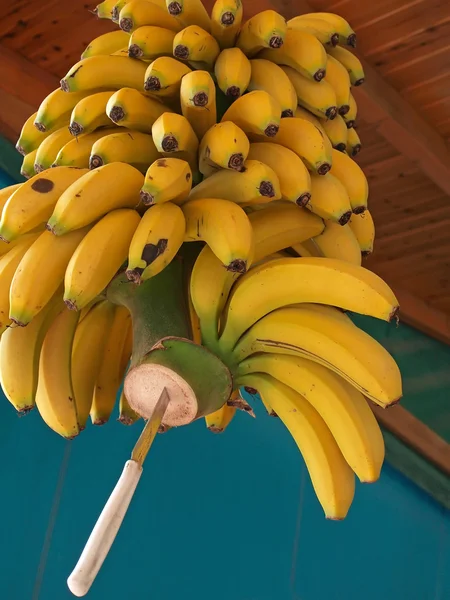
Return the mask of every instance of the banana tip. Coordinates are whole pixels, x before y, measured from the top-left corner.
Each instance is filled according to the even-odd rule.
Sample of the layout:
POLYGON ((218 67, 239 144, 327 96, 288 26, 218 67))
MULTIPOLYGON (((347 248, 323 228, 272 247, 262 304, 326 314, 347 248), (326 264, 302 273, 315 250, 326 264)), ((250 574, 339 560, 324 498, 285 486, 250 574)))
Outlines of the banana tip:
POLYGON ((136 44, 132 44, 128 49, 128 57, 138 59, 143 57, 144 53, 142 49, 136 44))
POLYGON ((208 430, 216 434, 223 433, 224 429, 223 427, 220 427, 212 425, 210 426, 208 426, 208 430))
POLYGON ((301 207, 304 207, 310 202, 311 198, 311 194, 308 192, 307 192, 303 194, 296 200, 296 204, 301 207))
POLYGON ((338 221, 338 223, 342 226, 347 224, 351 217, 352 213, 351 211, 348 211, 342 215, 338 221))
POLYGON ((145 91, 159 91, 161 88, 161 83, 159 78, 155 76, 151 76, 146 79, 144 86, 145 91))
POLYGON ((177 58, 178 58, 182 60, 187 60, 189 57, 189 50, 187 46, 180 44, 178 44, 174 49, 173 53, 176 59, 177 58))
POLYGON ((70 88, 68 83, 66 79, 64 78, 60 80, 60 87, 62 91, 67 93, 70 92, 70 88))
POLYGON ((315 72, 313 77, 315 81, 320 82, 324 78, 326 73, 325 69, 319 69, 319 70, 315 72))
POLYGON ((45 133, 47 130, 46 126, 43 123, 35 121, 34 124, 34 125, 38 131, 42 132, 40 133, 45 133))
POLYGON ((269 41, 269 47, 274 49, 278 49, 279 48, 283 45, 284 41, 282 37, 280 36, 272 36, 269 41))
POLYGON ((354 34, 349 35, 347 39, 347 44, 353 48, 356 48, 357 42, 357 38, 356 33, 352 33, 354 34))
POLYGON ((227 12, 222 13, 220 20, 221 24, 226 27, 230 26, 234 23, 235 19, 235 17, 233 13, 229 11, 225 11, 227 12))
POLYGON ((24 322, 11 316, 10 315, 10 320, 17 326, 21 327, 25 327, 28 323, 29 321, 24 322))
POLYGON ((17 142, 16 146, 15 147, 18 152, 22 155, 25 156, 26 154, 26 152, 24 148, 17 142))
POLYGON ((170 14, 174 16, 181 14, 183 9, 181 4, 179 2, 173 1, 175 2, 170 2, 170 4, 168 4, 167 9, 169 13, 170 14))
POLYGON ((123 17, 125 18, 120 19, 119 25, 122 30, 128 33, 132 31, 133 27, 133 21, 131 18, 127 18, 123 17))
POLYGON ((64 302, 66 306, 69 310, 76 311, 80 310, 79 309, 75 301, 75 300, 68 299, 64 299, 64 302))
POLYGON ((138 268, 137 267, 133 269, 128 269, 125 274, 126 274, 127 279, 131 282, 137 285, 140 285, 142 281, 141 277, 143 270, 144 269, 138 268))
POLYGON ((292 110, 290 109, 284 109, 281 114, 281 118, 289 118, 294 116, 294 114, 292 110))
POLYGON ((358 206, 353 209, 353 213, 358 215, 364 213, 367 207, 363 205, 359 206, 358 206))
POLYGON ((146 206, 152 206, 154 203, 154 197, 151 193, 147 191, 141 190, 140 193, 140 199, 142 203, 146 206))
POLYGON ((343 105, 341 105, 338 109, 338 113, 342 116, 347 114, 349 112, 350 108, 351 107, 347 104, 343 105))
POLYGON ((268 137, 275 137, 277 134, 279 129, 279 125, 277 124, 269 124, 264 131, 264 134, 268 137))
POLYGON ((247 262, 244 260, 240 259, 236 259, 232 261, 231 261, 227 267, 227 270, 230 271, 240 273, 245 273, 247 269, 247 262))

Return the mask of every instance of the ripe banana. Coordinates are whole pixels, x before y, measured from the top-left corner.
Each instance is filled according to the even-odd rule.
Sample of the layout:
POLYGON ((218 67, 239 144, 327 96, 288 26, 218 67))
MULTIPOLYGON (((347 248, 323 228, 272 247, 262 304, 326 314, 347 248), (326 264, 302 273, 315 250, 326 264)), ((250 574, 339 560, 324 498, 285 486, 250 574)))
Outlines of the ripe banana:
POLYGON ((248 57, 252 57, 262 50, 268 48, 277 49, 281 48, 285 39, 287 28, 285 19, 278 13, 272 10, 266 10, 255 15, 246 22, 241 28, 236 44, 248 57))
POLYGON ((89 161, 89 165, 91 169, 97 168, 103 165, 118 162, 126 163, 145 173, 150 164, 160 156, 156 148, 151 135, 135 131, 125 131, 121 128, 100 138, 92 146, 89 161))
POLYGON ((327 48, 327 52, 342 64, 346 69, 350 77, 351 85, 358 86, 364 83, 365 77, 363 66, 357 56, 342 46, 338 46, 335 48, 327 48))
POLYGON ((94 12, 98 18, 103 19, 111 19, 111 13, 113 8, 117 1, 118 0, 105 0, 99 4, 95 7, 94 12))
POLYGON ((348 128, 353 128, 355 125, 355 123, 357 115, 357 105, 354 97, 352 93, 350 91, 349 100, 349 110, 344 116, 343 114, 344 121, 345 121, 348 128))
POLYGON ((314 115, 306 109, 298 105, 295 110, 294 117, 301 118, 306 120, 310 122, 322 132, 326 136, 325 128, 324 130, 323 125, 323 120, 314 115))
POLYGON ((28 179, 34 176, 36 172, 34 167, 38 148, 25 155, 22 162, 20 172, 21 175, 28 179))
POLYGON ((155 205, 145 212, 132 238, 128 252, 128 267, 126 273, 129 280, 138 284, 160 273, 173 259, 184 241, 186 226, 184 214, 180 207, 170 202, 155 205))
POLYGON ((122 30, 131 33, 140 27, 149 25, 163 27, 171 30, 177 32, 182 30, 184 26, 181 20, 169 14, 166 9, 156 3, 150 2, 147 0, 132 0, 126 3, 120 11, 117 21, 122 30))
POLYGON ((190 25, 175 35, 173 42, 173 56, 177 59, 187 61, 193 68, 201 70, 213 70, 215 62, 220 52, 219 44, 212 35, 197 25, 190 25))
POLYGON ((172 56, 173 41, 175 36, 175 31, 156 26, 148 25, 134 30, 129 39, 128 54, 131 58, 146 60, 153 60, 161 56, 172 56))
POLYGON ((15 192, 22 186, 22 183, 17 183, 19 184, 14 184, 4 187, 0 189, 0 215, 1 215, 4 207, 10 198, 13 194, 15 192))
POLYGON ((213 6, 211 14, 211 32, 218 42, 221 49, 233 47, 240 30, 243 14, 242 0, 216 0, 213 6))
POLYGON ((157 100, 143 94, 132 88, 128 88, 124 87, 111 96, 106 105, 106 112, 109 118, 115 123, 120 126, 150 134, 151 132, 153 123, 165 112, 172 112, 169 108, 162 104, 157 100))
POLYGON ((35 234, 39 235, 44 229, 44 227, 39 227, 34 229, 32 233, 22 235, 11 243, 3 242, 5 241, 0 241, 0 257, 4 257, 8 253, 12 251, 15 246, 22 242, 26 236, 34 236, 35 234))
POLYGON ((199 70, 190 72, 183 77, 181 82, 180 91, 181 110, 183 115, 187 118, 191 125, 199 140, 201 140, 203 136, 217 121, 216 94, 216 90, 214 82, 210 74, 207 71, 199 70))
POLYGON ((84 134, 74 139, 73 137, 69 142, 64 145, 58 153, 52 167, 63 166, 77 167, 81 169, 89 168, 89 160, 93 145, 99 140, 117 131, 116 127, 98 129, 91 133, 84 134))
POLYGON ((91 418, 93 425, 103 425, 108 421, 113 410, 116 401, 116 397, 124 375, 124 369, 122 363, 122 356, 128 333, 131 323, 131 315, 127 308, 123 306, 117 306, 114 311, 114 315, 110 331, 109 331, 95 385, 90 413, 91 418))
POLYGON ((357 327, 325 314, 320 314, 307 308, 284 308, 273 312, 262 319, 240 340, 234 352, 235 359, 244 358, 256 352, 270 352, 300 356, 321 364, 335 372, 354 386, 364 395, 383 407, 396 403, 402 395, 400 372, 393 358, 379 343, 357 327))
POLYGON ((362 146, 361 141, 357 132, 353 126, 352 128, 347 129, 347 141, 346 150, 349 156, 354 157, 361 151, 362 146))
POLYGON ((130 406, 126 397, 123 388, 119 400, 119 414, 118 421, 124 425, 131 425, 141 418, 130 406))
POLYGON ((75 106, 71 114, 69 128, 72 135, 77 136, 81 134, 90 133, 101 127, 110 127, 113 125, 106 112, 106 107, 109 100, 115 92, 111 91, 106 91, 92 94, 81 100, 75 106))
POLYGON ((222 50, 217 59, 214 66, 214 71, 217 81, 219 87, 228 98, 235 99, 242 95, 248 88, 252 71, 249 59, 245 55, 239 48, 235 47, 222 50))
POLYGON ((347 191, 349 197, 353 213, 358 214, 365 211, 367 207, 369 189, 367 180, 363 171, 354 160, 344 153, 332 150, 332 163, 331 174, 338 179, 344 186, 347 191))
POLYGON ((195 200, 191 200, 182 205, 182 209, 186 219, 186 228, 185 241, 194 241, 203 240, 208 244, 227 270, 244 273, 252 260, 253 248, 253 240, 251 224, 247 216, 241 207, 235 203, 227 200, 214 198, 203 198, 195 200))
POLYGON ((236 407, 228 405, 226 402, 220 409, 211 414, 206 416, 205 419, 206 425, 209 430, 214 433, 221 433, 225 430, 232 420, 235 415, 236 411, 236 407))
POLYGON ((187 118, 182 115, 175 113, 164 113, 153 123, 152 130, 152 138, 159 153, 166 157, 174 156, 180 159, 188 162, 192 170, 197 170, 198 139, 192 127, 187 118))
POLYGON ((337 101, 335 92, 332 86, 324 79, 319 82, 311 81, 289 66, 283 66, 282 69, 289 78, 296 92, 297 96, 298 104, 320 118, 330 119, 334 119, 337 114, 337 101))
POLYGON ((148 65, 145 75, 144 89, 159 98, 166 99, 169 101, 174 101, 179 99, 181 81, 184 76, 191 72, 191 68, 172 57, 159 57, 148 65))
POLYGON ((332 56, 328 54, 326 75, 325 79, 333 88, 335 92, 339 115, 347 114, 350 108, 349 104, 350 86, 351 86, 349 74, 343 65, 336 59, 332 56))
POLYGON ((35 112, 26 120, 23 126, 18 140, 15 147, 18 152, 24 156, 27 155, 39 147, 40 143, 53 131, 42 133, 33 125, 38 112, 35 112))
POLYGON ((289 66, 306 78, 319 83, 325 76, 327 65, 327 55, 323 46, 315 36, 309 33, 303 31, 287 29, 283 46, 278 49, 265 49, 258 55, 260 58, 269 60, 279 65, 289 66))
POLYGON ((316 12, 298 16, 297 19, 300 20, 304 19, 306 22, 311 17, 315 19, 322 20, 332 26, 339 35, 339 43, 345 45, 356 47, 356 34, 345 19, 339 15, 327 12, 316 12))
POLYGON ((129 42, 129 34, 121 30, 114 30, 98 36, 93 40, 89 44, 83 52, 80 59, 85 59, 93 56, 104 55, 110 55, 127 46, 129 42))
POLYGON ((241 278, 234 288, 229 300, 220 344, 225 351, 231 351, 241 335, 263 316, 274 310, 287 305, 307 302, 311 303, 326 304, 388 321, 394 318, 398 310, 398 302, 390 288, 374 273, 362 267, 338 260, 325 258, 285 258, 271 261, 252 268, 246 276, 241 278))
POLYGON ((342 226, 328 219, 325 223, 325 228, 323 232, 311 240, 316 246, 319 251, 317 255, 344 261, 361 266, 361 252, 359 244, 356 238, 348 224, 342 226))
POLYGON ((47 304, 63 282, 65 270, 73 253, 87 232, 88 228, 83 228, 61 237, 57 237, 48 231, 41 233, 24 255, 18 266, 11 283, 10 292, 10 318, 13 322, 22 327, 27 325, 47 304))
POLYGON ((201 0, 166 0, 166 6, 169 14, 179 18, 186 26, 195 25, 199 26, 209 33, 211 26, 211 22, 207 11, 201 0))
POLYGON ((353 214, 349 222, 349 225, 359 244, 361 251, 363 257, 370 255, 373 250, 375 235, 375 229, 372 216, 369 210, 365 210, 363 213, 353 214))
POLYGON ((64 296, 64 301, 69 309, 78 311, 86 306, 105 289, 126 259, 129 246, 140 220, 139 214, 135 210, 127 209, 118 209, 110 212, 94 225, 77 247, 69 261, 65 274, 64 283, 65 287, 64 296))
MULTIPOLYGON (((144 79, 146 64, 141 61, 137 61, 127 57, 110 55, 110 56, 99 55, 84 59, 75 64, 61 81, 61 88, 64 92, 89 91, 96 90, 99 88, 108 89, 133 88, 137 90, 142 89, 142 83, 144 79)), ((152 4, 145 0, 141 0, 147 4, 152 4)))
POLYGON ((42 133, 49 131, 53 131, 66 123, 70 117, 71 112, 77 103, 87 96, 88 92, 84 91, 67 94, 60 89, 56 89, 47 96, 41 103, 35 118, 34 125, 42 133))
POLYGON ((241 171, 249 152, 250 144, 248 139, 244 132, 236 125, 231 120, 213 125, 205 134, 201 141, 199 149, 199 171, 206 177, 214 173, 220 169, 228 169, 241 171))
POLYGON ((114 305, 107 301, 103 301, 98 303, 91 309, 83 320, 78 324, 73 342, 71 372, 74 391, 76 401, 78 420, 80 430, 84 429, 91 409, 96 381, 99 374, 102 361, 105 351, 108 335, 112 328, 115 309, 114 305))
POLYGON ((336 28, 331 24, 319 19, 315 19, 313 13, 308 15, 302 15, 299 17, 294 17, 287 22, 288 30, 302 31, 314 35, 323 45, 335 47, 339 42, 339 35, 336 31, 336 28))
POLYGON ((347 190, 338 178, 328 172, 325 176, 311 175, 311 199, 307 206, 307 208, 320 217, 327 220, 331 220, 342 225, 348 223, 352 213, 352 209, 349 196, 347 190))
POLYGON ((3 210, 0 222, 0 239, 10 242, 23 234, 31 231, 48 220, 53 211, 57 201, 64 191, 87 172, 87 169, 80 169, 69 167, 57 167, 36 175, 19 187, 10 197, 3 210))
POLYGON ((384 440, 379 426, 373 413, 363 395, 347 382, 324 366, 302 357, 268 353, 250 357, 239 365, 238 376, 253 373, 265 373, 301 394, 320 415, 331 432, 343 455, 349 465, 361 481, 366 483, 376 481, 379 477, 384 458, 384 440))
POLYGON ((291 434, 303 457, 310 476, 313 487, 327 519, 338 520, 344 519, 349 509, 353 499, 355 486, 354 475, 344 458, 332 434, 323 419, 308 401, 294 390, 266 374, 257 373, 245 375, 239 379, 239 383, 256 389, 264 400, 264 404, 280 418, 291 434))
POLYGON ((41 143, 37 151, 35 159, 35 172, 38 173, 50 168, 53 164, 59 151, 60 151, 63 146, 73 139, 67 125, 52 133, 41 143))
POLYGON ((251 71, 251 76, 248 88, 250 91, 261 90, 266 92, 278 101, 282 110, 281 117, 293 117, 297 104, 297 95, 293 86, 289 78, 278 65, 268 60, 258 59, 250 59, 251 71))
POLYGON ((222 198, 238 204, 246 205, 254 203, 270 202, 281 198, 280 184, 275 171, 265 164, 257 160, 246 160, 242 172, 222 169, 212 175, 193 188, 189 196, 189 201, 204 198, 222 198))
POLYGON ((135 208, 139 202, 139 192, 144 182, 144 177, 137 169, 125 163, 111 163, 90 171, 84 175, 73 184, 61 195, 47 224, 47 228, 56 236, 61 236, 66 233, 92 223, 112 210, 119 208, 135 208))
POLYGON ((177 158, 161 158, 151 164, 146 173, 144 184, 140 193, 141 202, 146 206, 171 202, 175 204, 180 204, 187 199, 192 186, 192 172, 188 162, 177 158))
POLYGON ((328 137, 333 148, 341 152, 345 152, 347 147, 348 134, 348 130, 345 122, 339 113, 333 120, 329 120, 321 119, 321 126, 325 133, 328 137))
POLYGON ((281 118, 281 106, 277 100, 264 91, 259 90, 250 92, 239 98, 231 105, 222 117, 221 122, 232 121, 238 126, 247 134, 254 134, 272 139, 276 136, 279 130, 281 118))

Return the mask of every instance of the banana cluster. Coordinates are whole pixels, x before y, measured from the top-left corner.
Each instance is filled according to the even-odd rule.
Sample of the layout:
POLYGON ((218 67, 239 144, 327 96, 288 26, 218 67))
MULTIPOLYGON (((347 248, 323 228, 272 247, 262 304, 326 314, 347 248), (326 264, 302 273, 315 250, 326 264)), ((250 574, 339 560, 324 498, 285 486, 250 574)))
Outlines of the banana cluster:
MULTIPOLYGON (((383 347, 351 322, 348 310, 388 321, 397 317, 398 301, 382 279, 361 266, 362 258, 373 251, 375 228, 368 206, 368 181, 354 158, 362 148, 355 126, 357 107, 351 88, 364 82, 364 69, 353 51, 357 36, 345 19, 330 13, 310 13, 287 21, 274 10, 266 10, 243 22, 242 0, 217 0, 209 16, 200 0, 106 0, 96 7, 96 16, 117 22, 118 28, 93 40, 72 68, 24 125, 16 148, 24 155, 22 173, 29 181, 0 191, 0 378, 6 396, 18 411, 26 412, 36 405, 44 421, 58 434, 71 439, 85 427, 89 414, 94 424, 104 424, 111 415, 133 351, 132 319, 127 307, 113 304, 105 292, 118 272, 135 287, 161 274, 190 242, 200 242, 190 270, 187 294, 193 340, 219 357, 233 376, 234 388, 227 404, 205 418, 211 431, 223 432, 239 409, 253 413, 239 394, 241 388, 258 395, 269 413, 282 419, 303 455, 318 498, 328 519, 344 519, 354 496, 354 474, 365 483, 378 479, 384 456, 383 437, 366 399, 387 408, 402 396, 400 373, 393 359, 383 347)), ((139 418, 122 391, 119 402, 119 419, 128 425, 139 418)))

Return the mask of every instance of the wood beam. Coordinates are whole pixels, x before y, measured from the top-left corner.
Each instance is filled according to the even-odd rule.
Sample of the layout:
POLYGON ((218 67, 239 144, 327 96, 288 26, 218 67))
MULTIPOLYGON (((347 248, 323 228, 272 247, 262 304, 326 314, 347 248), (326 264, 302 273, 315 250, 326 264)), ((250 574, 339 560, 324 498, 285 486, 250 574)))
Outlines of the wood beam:
POLYGON ((404 290, 393 287, 394 291, 399 302, 400 308, 400 321, 403 322, 444 343, 450 346, 450 315, 432 307, 420 298, 404 290))

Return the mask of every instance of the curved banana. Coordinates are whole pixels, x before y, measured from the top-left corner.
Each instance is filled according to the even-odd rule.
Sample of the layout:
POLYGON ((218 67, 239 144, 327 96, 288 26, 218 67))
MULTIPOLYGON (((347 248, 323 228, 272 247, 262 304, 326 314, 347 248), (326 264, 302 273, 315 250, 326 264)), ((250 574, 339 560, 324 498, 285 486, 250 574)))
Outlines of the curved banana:
POLYGON ((36 156, 38 149, 37 147, 36 149, 25 155, 22 162, 20 172, 21 175, 28 179, 32 177, 36 174, 35 167, 36 156))
POLYGON ((270 138, 274 138, 279 131, 282 111, 279 102, 273 97, 266 92, 261 90, 257 90, 248 93, 236 100, 228 109, 222 117, 221 122, 232 121, 238 126, 247 134, 254 134, 270 138))
POLYGON ((226 402, 220 409, 210 414, 205 417, 205 422, 207 427, 211 432, 216 433, 222 433, 228 426, 234 417, 237 409, 233 406, 229 406, 226 402))
POLYGON ((158 274, 173 260, 184 240, 186 228, 186 222, 183 212, 180 207, 170 202, 166 202, 154 206, 145 212, 135 232, 129 245, 128 256, 128 265, 126 273, 128 279, 138 284, 158 274))
POLYGON ((164 113, 153 123, 151 132, 153 140, 158 151, 162 156, 167 157, 175 156, 180 159, 188 162, 192 170, 197 170, 197 158, 199 142, 194 130, 186 117, 176 113, 164 113))
POLYGON ((356 238, 348 224, 342 226, 328 219, 325 223, 325 228, 323 232, 311 240, 318 249, 318 255, 348 262, 357 265, 361 266, 361 252, 359 244, 356 238))
POLYGON ((36 227, 32 232, 22 235, 13 241, 8 243, 0 240, 0 258, 5 256, 5 255, 13 250, 17 245, 23 241, 25 237, 30 236, 38 236, 43 230, 44 232, 44 227, 36 227))
MULTIPOLYGON (((297 307, 275 310, 259 321, 241 338, 233 352, 233 359, 239 362, 252 354, 263 352, 300 356, 329 368, 349 382, 363 394, 381 406, 385 407, 398 402, 402 394, 401 377, 398 367, 391 355, 375 340, 353 324, 348 324, 331 316, 297 307)), ((315 259, 323 261, 328 259, 315 259)))
POLYGON ((182 30, 184 26, 181 20, 169 14, 167 10, 156 3, 145 0, 132 0, 126 3, 120 11, 117 21, 122 30, 131 33, 140 27, 149 25, 163 27, 171 30, 177 32, 182 30))
POLYGON ((294 117, 304 119, 312 123, 316 127, 327 137, 325 131, 323 127, 323 120, 314 115, 308 110, 300 106, 297 106, 294 113, 294 117))
POLYGON ((1 239, 9 242, 32 230, 48 220, 59 198, 65 190, 81 177, 89 171, 85 169, 79 169, 71 167, 56 167, 36 175, 20 186, 9 198, 3 209, 0 222, 0 235, 1 239))
POLYGON ((350 78, 351 85, 358 86, 364 83, 365 77, 364 69, 358 57, 347 49, 341 46, 338 46, 334 48, 327 48, 327 53, 340 62, 346 69, 350 78))
POLYGON ((339 42, 339 35, 336 31, 336 28, 331 24, 319 19, 315 19, 314 14, 306 14, 299 17, 295 17, 287 21, 288 30, 292 30, 305 32, 314 35, 323 45, 335 47, 339 42))
POLYGON ((119 400, 119 414, 118 421, 124 425, 129 426, 136 422, 140 417, 130 406, 126 397, 123 388, 119 400))
POLYGON ((119 208, 135 208, 139 202, 139 192, 144 182, 144 177, 137 169, 125 163, 111 163, 90 171, 84 175, 73 184, 61 195, 56 204, 53 212, 47 223, 47 228, 56 236, 61 236, 68 232, 85 226, 95 221, 112 210, 119 208))
POLYGON ((368 209, 362 213, 356 214, 352 214, 349 225, 359 244, 361 251, 363 257, 370 255, 373 251, 375 235, 375 228, 372 216, 368 209))
POLYGON ((178 18, 186 25, 195 25, 199 26, 209 33, 211 26, 211 22, 207 11, 201 0, 166 0, 166 6, 169 14, 178 18))
POLYGON ((93 146, 96 142, 104 137, 114 133, 117 129, 115 126, 108 128, 104 128, 73 138, 61 148, 56 157, 52 167, 64 166, 75 167, 82 169, 89 168, 90 164, 90 157, 93 146))
POLYGON ((176 33, 172 30, 157 26, 147 25, 134 30, 129 39, 128 50, 128 55, 132 58, 146 60, 153 60, 161 56, 172 56, 173 42, 176 33))
POLYGON ((182 205, 182 209, 186 219, 186 228, 185 241, 196 241, 201 240, 205 241, 223 264, 227 270, 244 273, 252 260, 253 246, 252 228, 249 219, 241 207, 235 203, 227 200, 214 198, 204 198, 195 200, 191 200, 182 205))
POLYGON ((114 311, 114 315, 110 331, 109 331, 95 385, 90 413, 91 418, 93 425, 103 425, 108 421, 115 405, 117 394, 121 384, 124 374, 124 370, 122 364, 122 356, 131 324, 131 315, 127 308, 123 306, 117 306, 114 311))
POLYGON ((158 159, 160 155, 156 148, 151 135, 137 131, 125 131, 121 128, 98 139, 92 146, 89 161, 89 167, 92 169, 97 168, 103 165, 118 162, 127 163, 144 173, 152 162, 158 159))
POLYGON ((1 215, 4 207, 7 203, 10 198, 13 194, 15 192, 24 184, 20 183, 16 183, 18 184, 14 184, 1 188, 0 191, 0 215, 1 215))
POLYGON ((245 55, 239 48, 235 47, 222 50, 217 59, 214 66, 214 71, 217 81, 219 87, 228 98, 235 99, 242 95, 248 88, 252 71, 249 59, 245 55))
POLYGON ((85 59, 93 56, 104 55, 110 55, 127 46, 130 38, 129 34, 121 30, 114 30, 98 36, 93 40, 88 45, 81 55, 81 59, 85 59))
POLYGON ((346 151, 347 146, 348 134, 349 128, 348 130, 345 122, 339 113, 333 120, 325 119, 321 119, 321 126, 328 137, 333 148, 341 152, 346 151))
MULTIPOLYGON (((84 59, 75 64, 61 81, 61 89, 65 92, 87 91, 96 90, 100 88, 107 89, 133 88, 137 90, 142 89, 146 66, 144 62, 134 60, 128 57, 109 55, 110 56, 100 55, 84 59)), ((141 0, 147 4, 152 4, 145 0, 141 0)))
POLYGON ((78 102, 73 109, 70 118, 69 129, 72 135, 76 136, 87 133, 91 133, 98 128, 103 127, 111 127, 112 123, 106 112, 106 107, 109 100, 115 91, 106 91, 91 94, 78 102))
POLYGON ((64 284, 64 302, 69 309, 78 311, 86 306, 105 289, 126 259, 131 241, 140 221, 139 214, 133 209, 118 209, 110 212, 94 225, 77 247, 72 255, 65 271, 64 284))
POLYGON ((117 1, 118 0, 105 0, 97 5, 93 11, 99 19, 111 19, 111 13, 113 8, 117 1))
POLYGON ((285 19, 278 13, 272 10, 265 10, 255 15, 242 25, 235 45, 240 48, 248 57, 252 57, 260 51, 269 48, 278 49, 282 47, 287 33, 287 27, 285 19))
POLYGON ((73 139, 67 125, 50 134, 40 145, 37 151, 35 159, 35 172, 38 173, 50 168, 53 164, 59 151, 60 151, 63 146, 73 139))
POLYGON ((257 390, 264 400, 264 404, 278 415, 291 434, 299 449, 305 461, 315 493, 323 509, 327 519, 340 520, 345 518, 352 502, 354 496, 355 486, 354 475, 344 458, 332 434, 323 419, 308 401, 294 390, 269 375, 259 373, 243 375, 239 380, 239 384, 252 387, 257 390))
POLYGON ((331 174, 338 179, 344 186, 347 191, 349 197, 353 213, 358 214, 365 211, 367 207, 369 189, 367 180, 363 171, 359 165, 351 158, 348 155, 333 149, 332 154, 332 163, 331 174))
POLYGON ((332 56, 328 54, 327 65, 327 69, 325 79, 333 88, 335 92, 339 115, 347 114, 350 109, 349 101, 350 91, 350 86, 351 86, 349 74, 343 65, 336 59, 332 56))
POLYGON ((327 55, 323 46, 317 38, 313 35, 304 31, 287 29, 283 46, 278 49, 265 49, 258 55, 260 58, 269 60, 279 65, 289 66, 306 78, 319 83, 325 76, 327 65, 327 55))
POLYGON ((75 92, 72 94, 67 94, 60 89, 56 89, 47 96, 41 103, 35 117, 34 126, 41 132, 53 131, 58 127, 67 122, 73 109, 77 103, 87 96, 89 92, 85 91, 75 92))
POLYGON ((214 198, 219 197, 243 205, 273 201, 281 198, 280 184, 275 171, 265 164, 257 160, 246 160, 242 172, 223 169, 218 171, 194 187, 190 192, 189 201, 204 198, 214 198))
MULTIPOLYGON (((15 147, 18 152, 24 156, 29 154, 33 151, 37 149, 44 139, 50 135, 53 130, 48 131, 44 133, 39 131, 34 125, 34 122, 38 112, 35 112, 27 119, 22 127, 20 135, 15 147)), ((60 124, 58 124, 59 129, 60 124)))
POLYGON ((213 70, 215 62, 220 52, 219 44, 212 35, 197 25, 190 25, 177 33, 174 38, 173 43, 173 56, 177 59, 187 61, 193 68, 201 70, 213 70))
POLYGON ((297 96, 298 104, 320 118, 330 119, 334 119, 337 114, 337 101, 335 92, 332 86, 324 78, 319 82, 312 81, 304 76, 294 69, 288 66, 281 67, 290 80, 296 92, 297 96))
POLYGON ((186 74, 182 79, 180 89, 180 98, 182 115, 187 118, 191 125, 199 140, 201 140, 204 135, 217 121, 216 90, 214 82, 211 76, 207 71, 197 70, 186 74))
POLYGON ((175 204, 180 204, 187 199, 192 187, 192 172, 188 162, 177 158, 161 158, 151 164, 146 173, 144 184, 141 190, 140 195, 141 202, 146 206, 150 206, 167 202, 171 202, 175 204))
POLYGON ((229 299, 223 331, 220 341, 222 349, 231 351, 241 335, 257 321, 270 312, 287 305, 299 303, 311 303, 326 304, 388 321, 392 320, 398 311, 398 301, 390 288, 374 273, 362 267, 339 260, 324 258, 285 258, 271 261, 252 268, 250 272, 237 283, 229 299))
POLYGON ((199 149, 199 171, 206 177, 213 174, 220 169, 227 169, 241 171, 249 153, 250 143, 246 135, 236 124, 231 121, 227 121, 213 125, 205 134, 202 138, 199 149))
POLYGON ((170 101, 179 100, 181 81, 184 76, 191 72, 191 68, 172 57, 159 57, 149 64, 145 73, 144 90, 151 93, 156 96, 170 101))
POLYGON ((301 21, 303 18, 306 22, 310 18, 312 18, 324 21, 333 27, 339 36, 339 43, 350 46, 356 47, 356 34, 345 19, 339 15, 327 12, 315 12, 299 16, 297 19, 301 21))
POLYGON ((212 8, 211 17, 211 33, 218 42, 221 49, 233 47, 240 30, 243 16, 243 6, 241 0, 216 0, 212 8))
POLYGON ((353 127, 347 129, 347 141, 346 150, 349 156, 354 157, 361 151, 362 147, 361 141, 357 132, 355 128, 353 127))
POLYGON ((106 112, 111 121, 120 126, 150 134, 152 130, 152 124, 165 112, 171 113, 170 109, 156 100, 132 88, 128 88, 124 87, 112 95, 107 104, 106 108, 106 112))
POLYGON ((320 217, 327 220, 331 220, 342 225, 348 223, 352 213, 352 209, 349 196, 347 190, 338 178, 328 172, 325 176, 311 175, 311 199, 307 206, 307 208, 320 217))
POLYGON ((261 90, 266 92, 277 100, 280 105, 282 110, 281 117, 293 117, 297 106, 297 95, 293 86, 289 78, 279 66, 269 60, 265 60, 258 58, 250 60, 251 70, 251 76, 248 88, 250 91, 261 90))
POLYGON ((352 93, 350 91, 349 100, 349 111, 345 114, 343 115, 344 121, 345 121, 348 128, 353 128, 355 125, 355 123, 357 115, 357 105, 354 97, 352 93))

